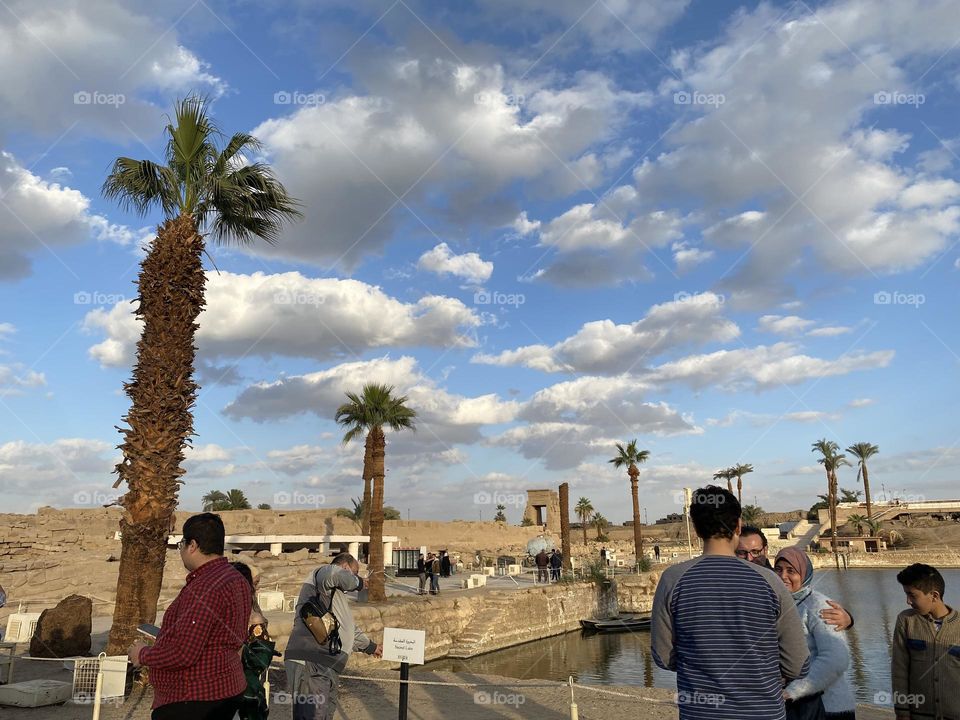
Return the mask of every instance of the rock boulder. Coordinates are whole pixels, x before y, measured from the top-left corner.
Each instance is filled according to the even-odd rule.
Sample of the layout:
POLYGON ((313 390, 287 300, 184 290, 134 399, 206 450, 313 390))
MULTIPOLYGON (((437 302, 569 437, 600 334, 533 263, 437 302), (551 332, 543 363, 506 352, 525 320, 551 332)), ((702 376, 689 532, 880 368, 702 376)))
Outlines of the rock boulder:
POLYGON ((78 595, 71 595, 63 600, 54 608, 43 611, 40 617, 33 637, 30 643, 30 655, 35 657, 58 658, 89 655, 91 647, 92 617, 92 601, 88 598, 78 595))

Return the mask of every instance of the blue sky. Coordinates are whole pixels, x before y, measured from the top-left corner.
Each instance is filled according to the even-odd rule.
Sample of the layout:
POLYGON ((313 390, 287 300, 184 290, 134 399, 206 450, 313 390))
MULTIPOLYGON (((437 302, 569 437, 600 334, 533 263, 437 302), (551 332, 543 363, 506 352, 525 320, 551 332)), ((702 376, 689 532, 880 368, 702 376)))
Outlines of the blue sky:
MULTIPOLYGON (((181 505, 194 509, 208 489, 243 488, 251 500, 289 508, 340 507, 359 494, 361 447, 341 447, 332 416, 345 391, 374 380, 393 384, 420 412, 419 431, 388 441, 387 503, 420 518, 492 518, 496 496, 519 521, 523 490, 567 482, 615 523, 629 518, 628 479, 608 466, 614 442, 635 439, 652 454, 641 475, 642 500, 651 521, 677 509, 677 489, 703 484, 717 468, 748 461, 757 471, 745 479, 745 497, 775 511, 811 506, 824 481, 809 444, 820 437, 881 446, 870 472, 876 489, 929 499, 955 495, 960 440, 953 417, 960 346, 955 318, 960 212, 957 31, 950 2, 715 3, 543 0, 461 3, 454 9, 414 0, 308 3, 171 2, 160 11, 145 2, 91 2, 13 3, 0 16, 0 63, 8 80, 0 92, 0 474, 6 510, 88 506, 111 501, 118 432, 138 329, 129 304, 143 247, 161 217, 133 217, 100 196, 100 186, 115 156, 157 157, 171 103, 190 92, 206 94, 223 132, 251 131, 264 142, 263 157, 303 205, 305 220, 286 229, 277 247, 210 247, 207 308, 200 320, 195 448, 189 454, 181 505)), ((840 486, 855 487, 855 471, 845 470, 840 486)))

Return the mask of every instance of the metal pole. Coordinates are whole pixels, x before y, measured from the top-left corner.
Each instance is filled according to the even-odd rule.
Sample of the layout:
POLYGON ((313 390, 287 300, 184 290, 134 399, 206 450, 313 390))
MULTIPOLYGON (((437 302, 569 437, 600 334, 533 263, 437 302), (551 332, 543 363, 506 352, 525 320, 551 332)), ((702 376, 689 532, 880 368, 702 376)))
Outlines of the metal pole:
POLYGON ((410 667, 409 663, 401 662, 400 669, 400 676, 399 713, 398 720, 407 720, 407 715, 409 684, 405 681, 409 681, 409 671, 410 667))
POLYGON ((98 670, 96 678, 94 698, 93 720, 99 720, 102 700, 103 676, 103 664, 107 655, 103 652, 98 655, 98 670))

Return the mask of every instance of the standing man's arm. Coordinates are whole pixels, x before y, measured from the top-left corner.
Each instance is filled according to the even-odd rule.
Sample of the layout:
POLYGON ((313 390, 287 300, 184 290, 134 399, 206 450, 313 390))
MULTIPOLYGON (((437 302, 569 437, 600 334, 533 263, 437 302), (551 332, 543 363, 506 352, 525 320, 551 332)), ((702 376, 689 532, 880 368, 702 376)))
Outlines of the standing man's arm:
POLYGON ((664 573, 657 585, 653 605, 651 621, 651 647, 653 658, 658 666, 667 670, 676 671, 676 663, 674 643, 673 618, 670 609, 673 588, 672 575, 664 573))
POLYGON ((910 707, 905 705, 898 707, 897 700, 905 700, 910 691, 909 684, 910 658, 906 643, 907 637, 904 617, 900 614, 896 621, 892 644, 892 655, 891 676, 894 706, 897 720, 910 720, 910 707))

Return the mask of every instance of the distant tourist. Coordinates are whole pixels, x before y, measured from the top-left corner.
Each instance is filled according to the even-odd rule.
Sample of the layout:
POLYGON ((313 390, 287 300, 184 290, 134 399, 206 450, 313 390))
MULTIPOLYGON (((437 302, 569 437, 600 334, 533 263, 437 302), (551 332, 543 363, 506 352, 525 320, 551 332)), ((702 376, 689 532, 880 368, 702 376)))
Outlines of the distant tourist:
POLYGON ((234 569, 223 555, 225 531, 221 517, 210 512, 189 517, 183 527, 183 539, 178 545, 183 566, 189 571, 185 585, 164 615, 162 626, 155 644, 150 648, 138 639, 128 650, 129 658, 134 667, 147 667, 154 690, 152 720, 181 720, 189 718, 231 719, 240 706, 247 684, 241 660, 241 648, 246 638, 252 603, 252 592, 246 580, 234 569))
POLYGON ((362 590, 364 584, 359 575, 359 562, 349 553, 340 553, 329 563, 312 572, 303 584, 297 601, 293 628, 285 652, 285 667, 287 675, 287 689, 293 700, 293 720, 332 720, 336 709, 339 676, 345 667, 352 652, 363 652, 379 658, 382 654, 382 646, 366 636, 355 624, 351 608, 344 593, 362 590), (319 644, 300 616, 301 608, 315 597, 323 608, 330 608, 339 623, 339 640, 319 644))
POLYGON ((677 672, 678 701, 680 720, 786 720, 782 677, 791 680, 807 674, 809 654, 800 617, 790 592, 773 573, 739 560, 735 554, 741 529, 741 506, 734 495, 721 487, 709 486, 693 492, 690 514, 698 536, 703 540, 703 556, 666 568, 657 584, 652 615, 652 655, 658 666, 677 672))
POLYGON ((450 577, 450 571, 451 565, 450 558, 448 552, 444 550, 445 551, 441 551, 441 577, 450 577))
MULTIPOLYGON (((753 526, 743 525, 736 553, 739 558, 769 569, 773 569, 768 558, 768 540, 760 528, 753 526)), ((845 630, 853 626, 854 622, 852 615, 834 600, 827 600, 828 606, 820 611, 820 616, 827 624, 833 626, 835 630, 845 630)))
POLYGON ((231 566, 241 574, 248 583, 251 591, 252 601, 251 611, 248 630, 248 636, 270 640, 269 635, 267 630, 268 622, 261 609, 256 598, 259 581, 259 577, 255 578, 252 570, 250 566, 243 562, 231 562, 231 566))
POLYGON ((605 547, 602 547, 600 553, 601 564, 605 567, 607 566, 607 551, 605 547))
POLYGON ((829 627, 820 616, 820 611, 829 608, 827 597, 811 587, 814 574, 812 562, 805 552, 796 546, 782 549, 777 555, 774 570, 792 595, 805 628, 807 645, 810 652, 810 665, 808 674, 802 678, 792 680, 784 690, 788 718, 795 717, 804 718, 815 717, 821 704, 828 720, 855 720, 855 696, 845 674, 850 664, 850 654, 845 635, 829 627))
POLYGON ((537 568, 537 583, 548 583, 548 569, 550 565, 550 559, 545 549, 542 549, 535 557, 535 564, 537 568))
POLYGON ((425 589, 427 581, 427 572, 424 554, 420 554, 418 558, 417 565, 419 584, 419 590, 418 594, 421 595, 425 594, 425 589))
POLYGON ((940 571, 929 565, 916 563, 899 572, 896 579, 902 586, 910 609, 902 611, 897 619, 893 637, 892 670, 893 702, 897 720, 943 719, 952 720, 960 716, 960 613, 944 603, 945 583, 940 571))
MULTIPOLYGON (((1 584, 0 587, 0 608, 2 608, 6 603, 7 598, 6 593, 1 584)), ((0 631, 0 641, 2 641, 3 635, 0 631)))
POLYGON ((654 548, 654 554, 656 562, 660 563, 661 551, 659 545, 655 545, 654 548))
POLYGON ((562 555, 554 548, 550 557, 551 579, 554 581, 559 581, 560 579, 562 563, 562 555))
POLYGON ((230 564, 247 581, 252 597, 252 606, 247 637, 243 646, 241 657, 247 684, 238 712, 239 720, 266 720, 269 714, 269 710, 264 683, 273 658, 280 655, 275 649, 275 644, 269 636, 267 629, 267 621, 258 604, 256 597, 259 577, 255 578, 251 567, 245 563, 237 561, 230 564))
POLYGON ((441 563, 439 558, 435 555, 433 555, 431 566, 430 578, 431 580, 431 586, 430 593, 433 595, 438 595, 440 591, 439 581, 441 573, 441 563))

